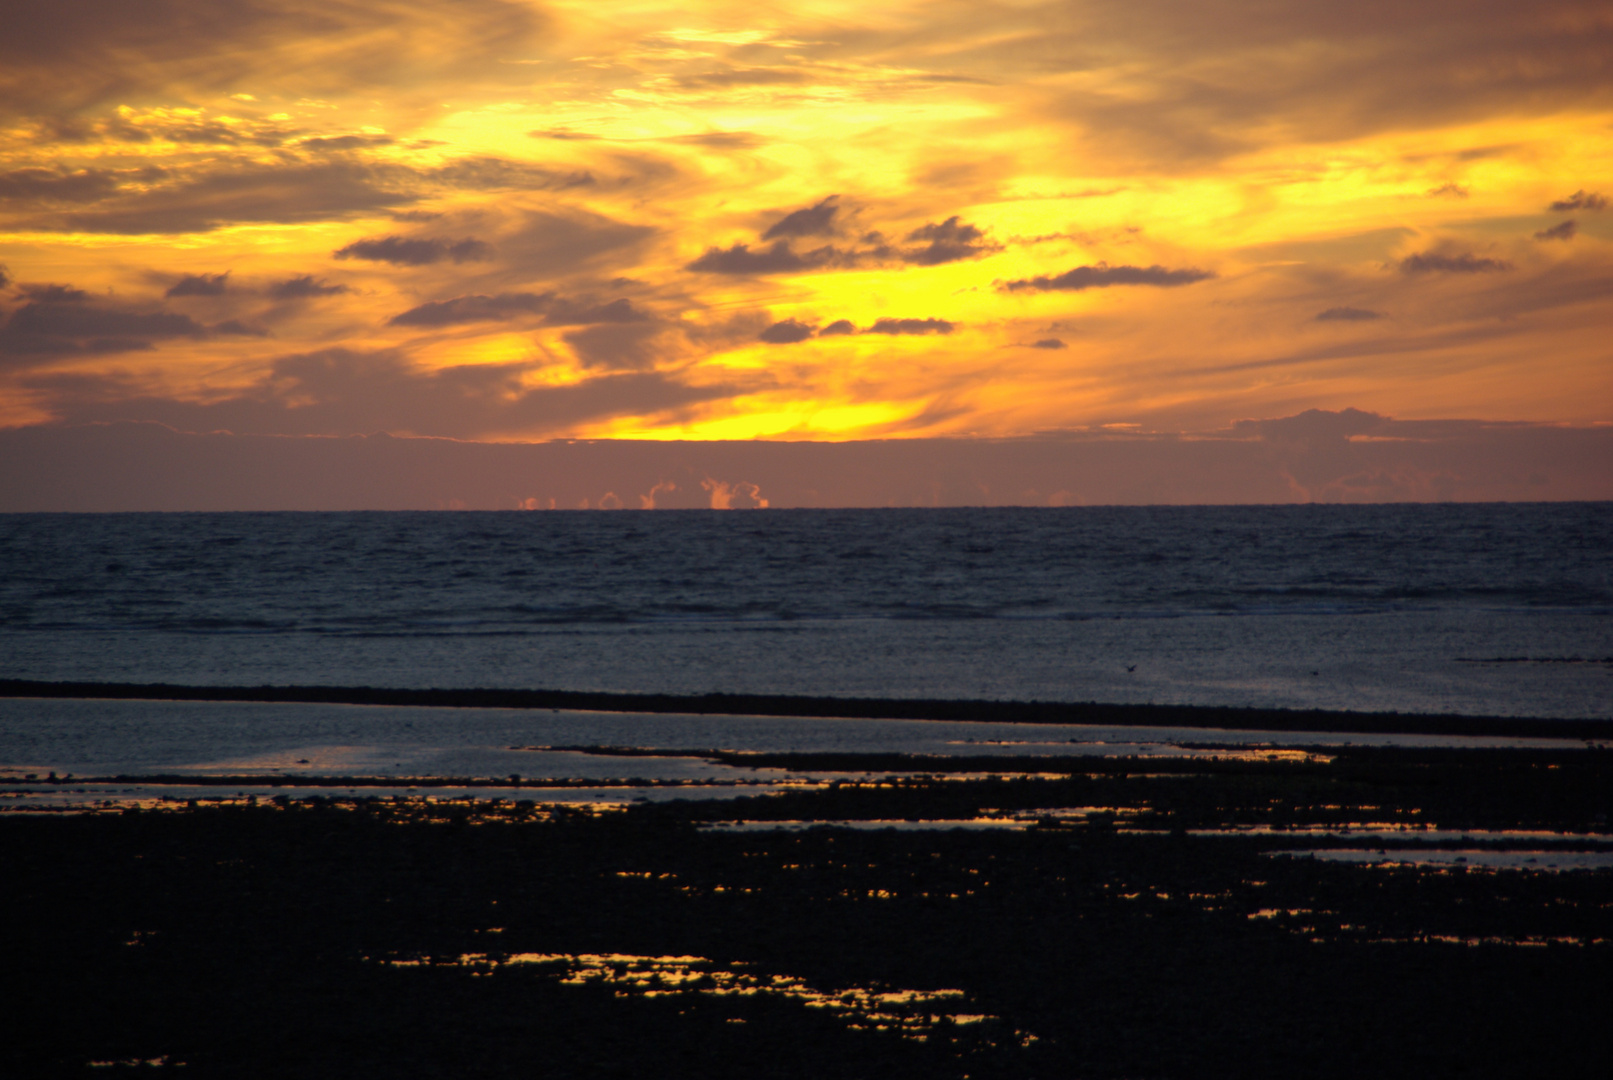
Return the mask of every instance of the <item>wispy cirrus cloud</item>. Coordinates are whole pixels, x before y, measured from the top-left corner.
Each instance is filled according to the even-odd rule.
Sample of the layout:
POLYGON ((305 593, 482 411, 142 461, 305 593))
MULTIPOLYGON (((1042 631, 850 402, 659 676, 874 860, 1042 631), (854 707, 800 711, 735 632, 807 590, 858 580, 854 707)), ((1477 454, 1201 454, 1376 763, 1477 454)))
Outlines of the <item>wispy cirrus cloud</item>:
POLYGON ((410 188, 407 171, 352 162, 247 164, 169 170, 150 185, 121 184, 94 199, 83 199, 77 207, 34 212, 13 224, 38 231, 141 235, 172 235, 212 231, 232 224, 251 223, 299 224, 376 211, 416 201, 421 195, 410 188))
POLYGON ((0 175, 0 198, 6 198, 14 224, 33 230, 134 235, 206 232, 241 223, 300 224, 398 210, 447 191, 544 191, 585 188, 594 182, 589 173, 480 155, 426 168, 364 156, 329 157, 288 153, 270 162, 243 156, 178 163, 162 169, 93 170, 23 169, 0 175))
POLYGON ((1373 310, 1346 306, 1338 306, 1325 309, 1314 316, 1314 321, 1327 322, 1358 322, 1375 321, 1383 318, 1382 313, 1373 310))
POLYGON ((245 0, 221 6, 208 0, 150 0, 134 8, 117 0, 79 0, 49 8, 14 4, 0 39, 0 96, 14 116, 24 111, 67 115, 110 100, 147 97, 181 88, 192 93, 225 93, 244 87, 257 95, 277 86, 302 94, 327 94, 359 85, 410 87, 432 79, 457 78, 518 80, 518 73, 502 73, 495 62, 512 44, 540 38, 548 23, 538 9, 504 0, 434 0, 405 4, 335 0, 317 5, 245 0))

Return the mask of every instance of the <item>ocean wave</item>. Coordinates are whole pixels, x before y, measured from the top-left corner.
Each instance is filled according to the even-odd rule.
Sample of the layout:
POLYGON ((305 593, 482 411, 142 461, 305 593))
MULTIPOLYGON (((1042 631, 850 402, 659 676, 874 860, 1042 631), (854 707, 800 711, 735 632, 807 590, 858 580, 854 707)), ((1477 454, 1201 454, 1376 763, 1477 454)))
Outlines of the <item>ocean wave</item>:
POLYGON ((310 514, 294 515, 14 515, 0 519, 0 633, 149 632, 201 635, 461 635, 538 633, 571 627, 812 624, 864 620, 930 623, 1300 617, 1345 619, 1386 614, 1521 611, 1596 615, 1613 609, 1613 508, 1609 503, 1531 507, 1354 507, 1102 508, 1094 510, 794 511, 736 523, 723 515, 310 514))

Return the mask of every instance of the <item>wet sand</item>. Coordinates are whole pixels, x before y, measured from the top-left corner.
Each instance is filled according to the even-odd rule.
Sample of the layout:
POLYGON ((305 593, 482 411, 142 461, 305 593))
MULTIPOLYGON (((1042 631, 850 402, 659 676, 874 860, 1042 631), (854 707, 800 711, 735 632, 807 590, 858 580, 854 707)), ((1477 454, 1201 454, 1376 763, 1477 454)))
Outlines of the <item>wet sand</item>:
POLYGON ((613 810, 555 804, 522 787, 335 799, 289 787, 253 803, 220 789, 218 801, 0 816, 0 937, 11 996, 0 1074, 32 1077, 164 1072, 193 1077, 1118 1077, 1605 1076, 1613 1001, 1613 870, 1566 866, 1613 850, 1613 753, 1592 749, 1316 746, 1311 753, 1244 752, 1202 757, 743 755, 744 765, 854 772, 836 782, 752 797, 647 802, 613 810), (1506 869, 1475 864, 1480 852, 1519 854, 1506 869), (1012 827, 948 828, 993 819, 1012 827))
POLYGON ((413 689, 329 686, 228 686, 49 681, 0 679, 0 697, 73 698, 330 703, 372 705, 518 709, 554 709, 623 712, 971 721, 1108 726, 1175 727, 1292 732, 1341 732, 1602 740, 1613 739, 1613 719, 1543 719, 1511 717, 1160 705, 934 699, 907 699, 710 693, 693 695, 582 692, 533 689, 413 689))

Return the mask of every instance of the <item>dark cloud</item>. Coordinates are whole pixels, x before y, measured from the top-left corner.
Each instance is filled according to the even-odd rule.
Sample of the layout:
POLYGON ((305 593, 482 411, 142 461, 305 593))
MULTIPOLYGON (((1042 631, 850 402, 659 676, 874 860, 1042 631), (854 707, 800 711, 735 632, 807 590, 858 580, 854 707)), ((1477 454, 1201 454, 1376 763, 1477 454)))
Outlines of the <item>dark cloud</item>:
POLYGON ((1233 423, 1233 430, 1240 434, 1254 435, 1269 441, 1309 444, 1345 442, 1349 437, 1374 432, 1384 425, 1385 418, 1377 414, 1350 408, 1338 412, 1316 409, 1310 409, 1296 415, 1274 419, 1240 420, 1233 423))
POLYGON ((16 310, 5 327, 10 333, 72 338, 115 336, 166 338, 182 336, 201 336, 205 331, 187 315, 164 312, 141 313, 89 306, 77 303, 61 304, 32 302, 16 310))
POLYGON ((492 247, 481 240, 470 238, 455 241, 433 238, 407 238, 396 235, 355 241, 334 252, 333 257, 340 260, 355 259, 383 262, 401 266, 422 266, 450 260, 456 263, 472 261, 486 261, 492 257, 492 247))
POLYGON ((1467 187, 1454 183, 1447 183, 1426 192, 1427 197, 1444 197, 1467 198, 1471 192, 1467 187))
POLYGON ((394 211, 389 215, 394 221, 413 223, 420 223, 439 220, 445 216, 443 213, 423 210, 394 211))
POLYGON ((658 340, 664 331, 664 327, 646 322, 603 323, 565 334, 563 339, 572 349, 579 361, 587 367, 621 370, 648 370, 665 353, 658 340))
POLYGON ((1145 285, 1161 287, 1179 287, 1215 277, 1215 273, 1194 268, 1170 269, 1157 265, 1142 267, 1126 265, 1110 267, 1106 262, 1092 266, 1079 266, 1057 276, 1043 276, 1006 282, 999 285, 1001 291, 1033 290, 1038 291, 1077 291, 1086 289, 1124 285, 1145 285))
POLYGON ((60 173, 42 169, 26 169, 0 175, 0 202, 36 207, 23 224, 34 229, 138 235, 204 232, 239 222, 303 223, 389 210, 397 220, 429 220, 436 216, 400 208, 443 190, 560 190, 594 183, 587 172, 562 172, 531 164, 484 156, 456 161, 434 169, 420 169, 344 155, 296 160, 285 154, 278 162, 237 159, 180 170, 132 170, 128 175, 99 172, 60 173), (122 186, 125 179, 140 181, 139 190, 122 186))
POLYGON ((302 139, 297 144, 299 148, 320 151, 349 151, 391 145, 397 141, 393 138, 385 135, 350 135, 339 136, 319 136, 302 139))
POLYGON ((857 333, 856 326, 848 319, 839 319, 828 324, 819 331, 819 336, 828 336, 849 335, 857 333))
POLYGON ((1511 263, 1504 260, 1477 257, 1469 253, 1453 255, 1444 255, 1430 252, 1415 254, 1402 259, 1398 265, 1399 270, 1405 274, 1446 273, 1488 273, 1509 271, 1513 268, 1511 263))
POLYGON ((269 285, 267 293, 271 298, 283 300, 312 298, 346 293, 350 291, 348 286, 340 284, 331 285, 326 283, 321 279, 316 280, 312 275, 302 275, 269 285))
POLYGON ((505 320, 527 314, 538 314, 547 309, 554 299, 554 294, 508 293, 495 296, 477 295, 459 297, 446 301, 428 302, 394 316, 388 322, 394 325, 440 326, 479 321, 505 320))
POLYGON ((880 318, 862 333, 894 335, 922 335, 934 333, 949 334, 955 329, 955 324, 949 321, 932 318, 919 319, 909 318, 880 318))
POLYGON ((192 296, 220 296, 226 292, 229 271, 217 274, 186 275, 166 291, 165 296, 170 298, 192 296))
POLYGON ((159 311, 141 311, 91 305, 83 293, 58 286, 36 287, 46 300, 33 300, 13 312, 0 331, 0 357, 43 358, 109 354, 150 349, 154 341, 185 337, 204 337, 208 331, 186 315, 159 311))
POLYGON ((771 247, 753 251, 749 244, 737 243, 727 249, 712 247, 685 268, 696 271, 740 275, 792 273, 894 263, 929 266, 982 256, 1002 250, 977 227, 953 216, 940 223, 929 223, 908 233, 905 241, 923 246, 898 248, 879 230, 862 233, 854 246, 842 248, 830 244, 808 251, 795 251, 789 238, 837 234, 840 228, 838 196, 830 196, 810 207, 792 212, 765 229, 760 239, 774 241, 771 247))
POLYGON ((40 168, 23 168, 0 173, 0 200, 16 203, 85 203, 98 201, 116 192, 120 185, 116 174, 105 170, 85 169, 74 171, 40 168))
POLYGON ((831 245, 800 253, 794 251, 786 240, 778 240, 769 248, 753 252, 748 244, 738 243, 727 249, 711 247, 699 258, 687 265, 686 269, 702 272, 749 276, 782 273, 795 273, 855 265, 859 260, 857 253, 839 249, 831 245))
POLYGON ((1327 309, 1319 313, 1314 317, 1314 321, 1340 321, 1351 322, 1376 320, 1384 317, 1381 313, 1366 309, 1344 306, 1327 309))
POLYGON ((411 170, 340 159, 326 162, 283 164, 236 163, 186 175, 175 181, 107 199, 91 209, 58 212, 29 220, 27 226, 38 229, 131 235, 203 232, 240 222, 299 223, 340 218, 361 212, 387 209, 419 199, 420 177, 411 170))
POLYGON ((140 420, 160 422, 179 430, 291 435, 336 435, 382 431, 466 439, 518 435, 541 436, 584 421, 613 416, 648 416, 731 396, 746 389, 732 384, 690 385, 662 373, 610 373, 562 386, 529 386, 524 383, 530 364, 479 364, 437 369, 419 368, 394 351, 362 352, 338 348, 278 358, 258 383, 235 396, 203 404, 150 395, 114 376, 62 375, 37 378, 31 384, 55 414, 68 423, 140 420))
POLYGON ((650 321, 650 315, 632 305, 628 299, 621 298, 602 305, 586 304, 559 297, 547 313, 545 321, 551 325, 624 324, 650 321))
POLYGON ((1557 225, 1534 233, 1534 239, 1538 241, 1570 240, 1577 234, 1578 228, 1576 221, 1571 219, 1562 222, 1557 225))
POLYGON ((837 204, 839 196, 832 194, 810 208, 793 211, 769 227, 762 235, 762 240, 771 240, 779 238, 824 235, 833 235, 835 231, 835 217, 839 208, 837 204))
POLYGON ((1039 340, 1033 343, 1031 347, 1039 349, 1050 350, 1058 350, 1067 348, 1066 344, 1063 340, 1056 338, 1049 338, 1039 340))
POLYGON ((445 301, 425 303, 393 317, 388 323, 396 325, 439 326, 481 321, 501 321, 528 315, 544 315, 549 325, 577 325, 644 322, 650 318, 624 298, 602 305, 586 304, 558 297, 553 293, 507 293, 494 296, 478 295, 464 296, 445 301))
POLYGON ((937 265, 990 254, 1002 250, 1002 246, 986 239, 983 232, 974 225, 961 222, 957 215, 939 223, 929 223, 909 233, 906 238, 910 242, 925 243, 924 247, 905 250, 900 255, 901 261, 918 265, 937 265))
POLYGON ((759 340, 773 344, 792 344, 812 338, 815 332, 813 326, 792 318, 770 325, 757 336, 759 340))
POLYGON ((54 284, 26 284, 19 286, 19 290, 31 300, 44 304, 56 304, 81 303, 89 300, 90 296, 86 291, 64 285, 54 284))
POLYGON ((268 331, 261 328, 249 326, 235 319, 231 319, 208 328, 215 334, 238 336, 268 337, 268 331))
POLYGON ((1588 192, 1582 189, 1565 199, 1555 201, 1548 207, 1552 212, 1599 211, 1606 209, 1609 204, 1608 198, 1598 193, 1588 192))
POLYGON ((7 267, 0 265, 0 288, 5 288, 10 284, 11 280, 7 267))

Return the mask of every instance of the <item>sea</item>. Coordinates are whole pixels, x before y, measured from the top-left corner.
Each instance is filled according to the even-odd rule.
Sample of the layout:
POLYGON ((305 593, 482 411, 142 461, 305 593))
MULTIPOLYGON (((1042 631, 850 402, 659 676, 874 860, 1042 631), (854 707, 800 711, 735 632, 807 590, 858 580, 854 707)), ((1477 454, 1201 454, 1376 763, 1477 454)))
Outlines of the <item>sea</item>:
MULTIPOLYGON (((0 678, 131 683, 543 689, 684 694, 725 693, 1206 705, 1526 717, 1547 737, 1554 719, 1613 718, 1613 503, 697 511, 0 514, 0 678)), ((524 772, 505 757, 515 745, 581 744, 788 749, 839 745, 899 749, 953 742, 932 725, 772 718, 655 717, 345 706, 15 699, 0 699, 0 775, 180 769, 282 772, 296 767, 407 775, 524 772)), ((1135 732, 1033 733, 1005 723, 958 733, 957 743, 1166 744, 1135 732)), ((547 767, 579 778, 596 766, 551 760, 547 767)))

